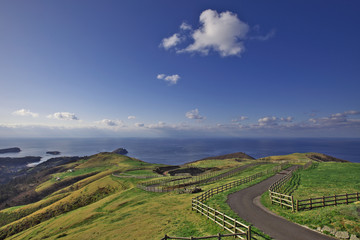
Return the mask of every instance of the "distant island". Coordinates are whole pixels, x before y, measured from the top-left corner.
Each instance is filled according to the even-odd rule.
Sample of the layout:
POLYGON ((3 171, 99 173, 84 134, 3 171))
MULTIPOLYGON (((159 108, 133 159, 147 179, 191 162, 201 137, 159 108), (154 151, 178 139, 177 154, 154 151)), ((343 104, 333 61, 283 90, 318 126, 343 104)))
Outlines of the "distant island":
POLYGON ((9 153, 17 153, 21 151, 21 149, 17 147, 12 147, 14 148, 10 148, 0 149, 0 154, 9 153))
POLYGON ((119 148, 115 150, 111 153, 114 153, 122 155, 126 155, 128 152, 125 148, 119 148))
POLYGON ((46 154, 54 155, 58 155, 62 153, 59 151, 47 151, 46 154))

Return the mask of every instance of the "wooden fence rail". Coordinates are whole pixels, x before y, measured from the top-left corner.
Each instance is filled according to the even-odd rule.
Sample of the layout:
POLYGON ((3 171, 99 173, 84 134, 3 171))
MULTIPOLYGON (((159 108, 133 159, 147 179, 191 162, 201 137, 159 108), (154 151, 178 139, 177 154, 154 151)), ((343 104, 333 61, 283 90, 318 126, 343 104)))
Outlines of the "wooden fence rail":
POLYGON ((216 223, 226 230, 233 234, 238 234, 237 237, 241 239, 251 239, 251 225, 246 225, 233 218, 232 218, 217 210, 197 200, 193 199, 192 202, 192 210, 194 210, 200 213, 216 223), (244 235, 247 238, 243 238, 244 235))
MULTIPOLYGON (((170 178, 156 180, 144 182, 137 185, 138 188, 148 191, 157 192, 168 192, 173 191, 177 189, 187 187, 192 185, 196 185, 204 183, 208 183, 216 181, 233 176, 246 169, 244 166, 241 166, 219 174, 215 172, 213 173, 209 173, 196 176, 179 177, 175 178, 174 177, 170 178)), ((247 167, 259 165, 264 164, 268 164, 268 162, 257 162, 259 163, 254 163, 246 165, 247 167)))
POLYGON ((336 206, 342 204, 347 204, 352 203, 358 201, 360 201, 360 194, 358 191, 357 193, 353 193, 349 194, 348 193, 340 195, 326 196, 319 197, 299 200, 296 201, 296 209, 297 211, 302 210, 310 210, 314 208, 329 206, 336 206))
POLYGON ((206 239, 217 238, 219 240, 220 240, 226 237, 234 237, 238 236, 243 235, 243 233, 227 234, 220 234, 220 233, 217 235, 208 236, 200 237, 172 237, 165 235, 165 237, 160 240, 177 239, 194 240, 202 239, 206 239))

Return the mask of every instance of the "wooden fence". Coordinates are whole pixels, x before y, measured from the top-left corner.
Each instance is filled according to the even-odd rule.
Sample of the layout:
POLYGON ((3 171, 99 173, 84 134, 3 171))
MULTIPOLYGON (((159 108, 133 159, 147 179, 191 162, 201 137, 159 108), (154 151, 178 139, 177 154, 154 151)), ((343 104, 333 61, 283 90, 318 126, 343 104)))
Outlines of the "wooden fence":
MULTIPOLYGON (((284 164, 275 167, 271 170, 264 171, 242 179, 235 181, 229 183, 218 187, 213 188, 196 197, 192 199, 192 209, 200 213, 216 223, 222 227, 226 230, 233 234, 237 234, 236 238, 250 240, 252 236, 251 225, 247 225, 242 223, 235 219, 230 217, 219 211, 205 204, 204 202, 213 196, 219 193, 223 192, 232 188, 240 185, 254 180, 258 178, 271 172, 276 172, 284 168, 286 164, 284 164)), ((178 238, 181 239, 191 239, 189 238, 178 238)))
POLYGON ((347 204, 355 202, 360 200, 360 193, 358 192, 356 193, 347 194, 329 196, 325 196, 314 198, 305 199, 296 201, 296 209, 297 211, 302 210, 310 210, 314 208, 329 206, 336 206, 342 204, 347 204))
POLYGON ((175 177, 157 180, 140 183, 137 186, 142 189, 147 191, 158 192, 169 192, 177 189, 199 184, 208 183, 216 181, 233 176, 237 174, 241 171, 246 169, 249 167, 258 165, 263 164, 267 164, 267 162, 258 162, 235 168, 234 168, 229 171, 224 172, 219 174, 215 172, 211 173, 204 174, 196 176, 180 177, 175 178, 175 177))
POLYGON ((293 170, 289 171, 286 175, 275 182, 269 187, 269 194, 271 201, 272 205, 274 203, 278 203, 282 207, 288 207, 292 209, 293 212, 295 209, 295 204, 293 196, 284 194, 279 191, 291 178, 293 176, 293 172, 300 168, 298 166, 293 170))
POLYGON ((236 236, 237 238, 250 240, 251 238, 251 225, 246 225, 233 218, 232 218, 217 210, 197 200, 193 199, 192 200, 192 210, 194 210, 200 213, 216 223, 222 227, 226 230, 233 234, 239 234, 236 236))
POLYGON ((347 204, 355 202, 360 200, 360 196, 359 192, 355 193, 347 193, 340 195, 325 196, 313 198, 304 199, 300 200, 294 200, 294 196, 281 193, 282 187, 290 180, 293 175, 293 172, 300 168, 305 169, 309 168, 313 163, 310 161, 302 167, 298 167, 285 175, 285 176, 274 183, 269 187, 269 195, 272 203, 278 203, 282 207, 287 207, 292 209, 292 211, 310 210, 316 208, 328 206, 336 206, 342 204, 347 204))
POLYGON ((217 238, 219 240, 224 239, 226 237, 234 237, 238 236, 243 235, 243 233, 227 234, 220 234, 220 233, 217 235, 208 236, 200 237, 172 237, 165 235, 165 237, 160 240, 177 239, 194 240, 202 239, 206 239, 217 238))

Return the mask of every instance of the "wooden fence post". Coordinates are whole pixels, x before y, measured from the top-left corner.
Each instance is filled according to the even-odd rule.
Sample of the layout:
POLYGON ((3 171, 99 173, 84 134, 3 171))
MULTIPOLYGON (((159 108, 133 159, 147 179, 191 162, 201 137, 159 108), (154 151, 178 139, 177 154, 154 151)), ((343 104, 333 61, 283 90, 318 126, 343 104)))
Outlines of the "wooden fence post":
POLYGON ((335 206, 337 206, 337 201, 336 196, 337 198, 336 193, 334 196, 335 206))
POLYGON ((298 213, 299 209, 299 202, 300 201, 296 200, 296 210, 298 213))
POLYGON ((359 201, 359 192, 357 192, 357 201, 359 201))
POLYGON ((221 240, 221 235, 222 234, 218 233, 218 240, 221 240))
POLYGON ((251 225, 248 226, 247 235, 247 240, 251 240, 251 225))
POLYGON ((293 196, 291 196, 292 210, 293 213, 294 211, 294 200, 293 196))
POLYGON ((323 207, 325 207, 325 196, 322 197, 323 207))
POLYGON ((310 209, 312 209, 312 198, 309 199, 310 205, 310 209))
POLYGON ((163 239, 163 240, 167 240, 168 238, 168 236, 166 234, 164 238, 163 239))

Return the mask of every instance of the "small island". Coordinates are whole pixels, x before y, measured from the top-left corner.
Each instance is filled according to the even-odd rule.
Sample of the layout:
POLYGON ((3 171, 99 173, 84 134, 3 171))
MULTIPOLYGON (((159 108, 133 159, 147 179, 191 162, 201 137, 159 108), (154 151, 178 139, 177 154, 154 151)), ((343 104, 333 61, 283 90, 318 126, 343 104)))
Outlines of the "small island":
POLYGON ((0 149, 0 154, 9 153, 17 153, 21 151, 21 149, 17 147, 13 147, 13 148, 0 149))
POLYGON ((122 155, 126 155, 128 152, 125 148, 119 148, 115 150, 111 153, 114 153, 122 155))
POLYGON ((59 155, 62 153, 59 151, 47 151, 46 154, 55 155, 59 155))

